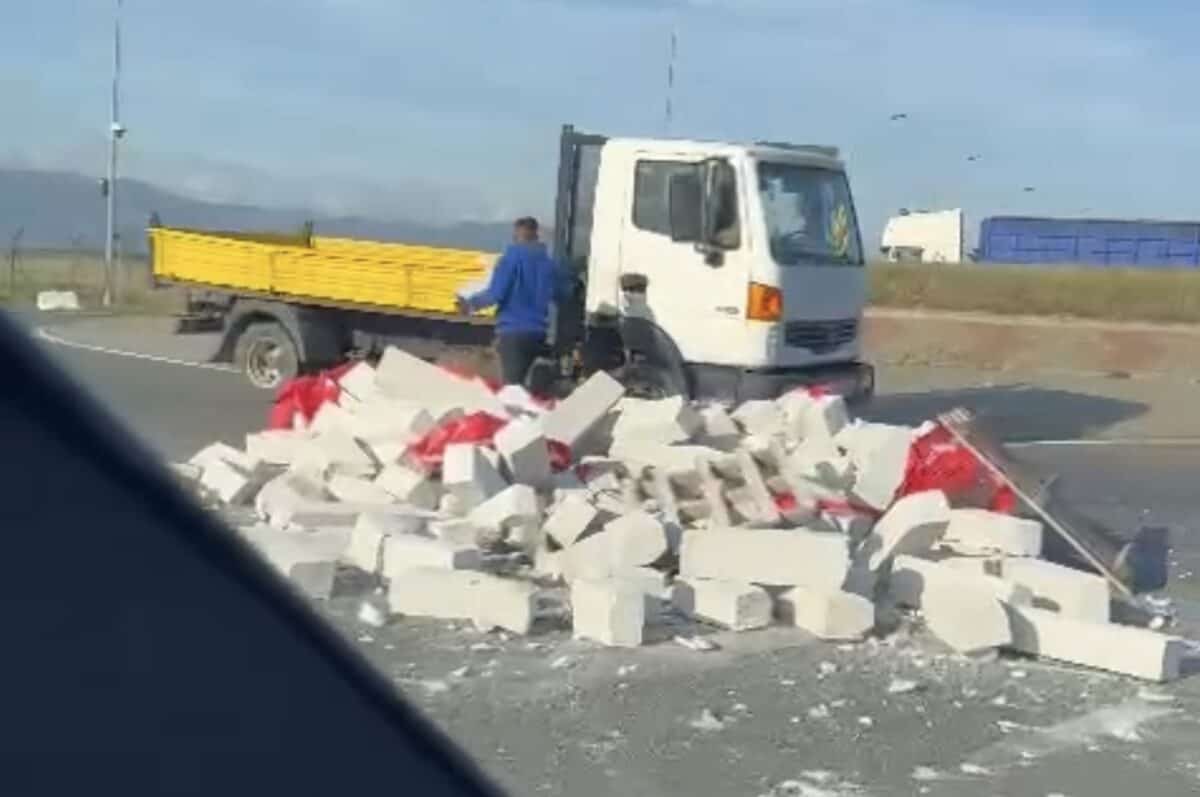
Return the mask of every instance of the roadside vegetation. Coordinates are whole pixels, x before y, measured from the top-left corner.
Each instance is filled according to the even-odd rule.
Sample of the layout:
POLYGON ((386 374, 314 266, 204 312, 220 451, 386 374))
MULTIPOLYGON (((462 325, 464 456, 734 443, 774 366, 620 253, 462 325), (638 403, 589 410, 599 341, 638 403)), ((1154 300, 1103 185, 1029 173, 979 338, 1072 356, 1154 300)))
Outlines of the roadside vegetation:
POLYGON ((1200 323, 1200 272, 1169 269, 1151 270, 1097 269, 1045 267, 953 265, 907 265, 880 263, 869 266, 870 304, 879 307, 1034 316, 1057 316, 1093 319, 1171 323, 1200 323))
MULTIPOLYGON (((0 304, 7 306, 29 306, 35 303, 37 294, 42 291, 61 290, 75 291, 84 310, 101 309, 105 283, 103 255, 85 251, 36 251, 18 253, 15 258, 7 252, 0 261, 0 304)), ((173 312, 182 307, 180 290, 172 288, 152 288, 149 264, 147 258, 124 256, 115 280, 115 299, 112 310, 118 312, 158 314, 173 312)))

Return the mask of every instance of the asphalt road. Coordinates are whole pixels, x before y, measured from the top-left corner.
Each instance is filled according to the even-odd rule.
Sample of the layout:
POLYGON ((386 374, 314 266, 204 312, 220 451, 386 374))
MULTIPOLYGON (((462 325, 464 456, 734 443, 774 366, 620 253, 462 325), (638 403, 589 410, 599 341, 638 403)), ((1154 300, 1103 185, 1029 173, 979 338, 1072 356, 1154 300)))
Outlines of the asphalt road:
MULTIPOLYGON (((353 619, 362 595, 348 588, 319 611, 356 640, 365 655, 514 793, 590 795, 1076 795, 1175 795, 1200 792, 1200 678, 1150 690, 1128 679, 1012 657, 978 662, 947 654, 920 632, 903 632, 883 641, 838 648, 785 629, 715 636, 722 650, 699 654, 665 642, 630 651, 597 650, 552 625, 530 640, 484 635, 456 624, 409 621, 374 630, 353 619)), ((270 399, 228 371, 196 366, 207 343, 171 338, 148 326, 91 320, 56 324, 50 332, 73 346, 42 340, 42 346, 132 435, 167 459, 182 459, 214 438, 238 444, 243 434, 261 427, 270 399)), ((1196 437, 1196 420, 1176 408, 1190 397, 1177 386, 1126 381, 1110 384, 1060 376, 938 372, 896 369, 882 380, 900 388, 880 398, 874 414, 915 423, 948 403, 995 407, 1000 427, 1010 438, 1196 437)), ((1061 474, 1065 498, 1117 529, 1160 523, 1173 527, 1171 595, 1182 613, 1182 629, 1198 639, 1200 546, 1195 535, 1200 448, 1186 445, 1037 445, 1019 449, 1020 457, 1061 474)))

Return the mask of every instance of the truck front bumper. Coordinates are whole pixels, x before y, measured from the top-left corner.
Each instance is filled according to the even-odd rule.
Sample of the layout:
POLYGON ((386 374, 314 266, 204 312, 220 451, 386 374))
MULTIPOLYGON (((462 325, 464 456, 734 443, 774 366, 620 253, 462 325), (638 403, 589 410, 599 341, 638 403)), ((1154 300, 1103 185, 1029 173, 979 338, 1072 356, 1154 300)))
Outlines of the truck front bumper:
POLYGON ((832 393, 844 396, 848 403, 857 404, 866 403, 875 393, 875 369, 871 364, 854 361, 843 363, 805 367, 746 369, 730 366, 690 363, 685 365, 694 398, 734 403, 760 399, 774 399, 793 389, 804 386, 820 386, 832 393))

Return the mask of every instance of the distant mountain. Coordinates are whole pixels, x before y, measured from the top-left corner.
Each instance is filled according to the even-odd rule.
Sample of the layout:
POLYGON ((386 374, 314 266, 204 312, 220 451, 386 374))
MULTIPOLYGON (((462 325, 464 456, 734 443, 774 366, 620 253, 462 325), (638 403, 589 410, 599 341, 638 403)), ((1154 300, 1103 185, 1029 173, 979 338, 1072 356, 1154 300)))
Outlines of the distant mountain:
MULTIPOLYGON (((164 225, 226 230, 289 231, 297 229, 307 220, 312 220, 319 234, 497 250, 509 239, 510 229, 507 223, 464 223, 441 227, 405 221, 392 221, 359 217, 327 217, 300 209, 278 209, 255 206, 212 203, 186 198, 142 181, 122 179, 119 185, 119 235, 126 253, 144 253, 146 249, 145 227, 152 213, 157 212, 164 225)), ((104 232, 104 203, 97 180, 78 174, 0 168, 0 251, 6 251, 17 230, 22 230, 21 243, 22 248, 66 248, 103 249, 104 232)))

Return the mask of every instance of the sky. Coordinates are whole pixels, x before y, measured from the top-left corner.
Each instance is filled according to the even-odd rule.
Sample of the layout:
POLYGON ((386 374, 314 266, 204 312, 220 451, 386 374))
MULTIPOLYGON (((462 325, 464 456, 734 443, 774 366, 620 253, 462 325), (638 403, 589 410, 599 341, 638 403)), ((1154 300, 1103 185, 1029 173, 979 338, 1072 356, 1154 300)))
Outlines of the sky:
MULTIPOLYGON (((442 223, 551 214, 559 125, 612 134, 837 144, 845 156, 869 245, 887 216, 900 208, 964 207, 973 225, 984 216, 1005 213, 1200 219, 1200 107, 1189 90, 1200 64, 1194 38, 1200 3, 1172 0, 834 0, 125 0, 123 16, 122 172, 193 197, 442 223), (670 31, 678 38, 672 123, 664 115, 670 31)), ((0 38, 0 165, 103 173, 106 156, 113 0, 23 0, 6 4, 0 38)))

